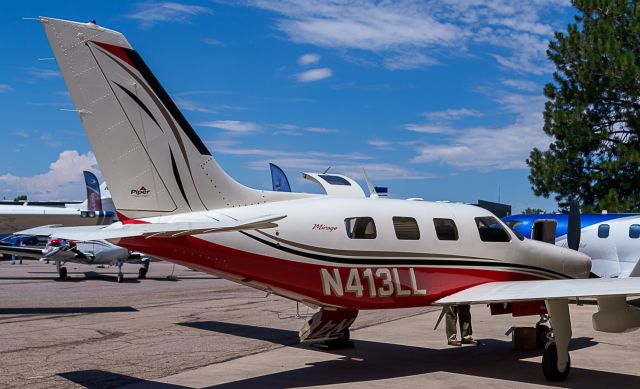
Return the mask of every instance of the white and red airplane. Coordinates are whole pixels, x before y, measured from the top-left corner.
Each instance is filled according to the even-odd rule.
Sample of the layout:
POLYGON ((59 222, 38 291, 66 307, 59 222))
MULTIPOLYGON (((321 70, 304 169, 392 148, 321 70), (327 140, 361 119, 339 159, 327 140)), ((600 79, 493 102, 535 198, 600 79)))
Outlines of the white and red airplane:
POLYGON ((34 258, 43 261, 54 261, 61 281, 68 277, 65 263, 78 263, 92 265, 109 265, 118 267, 117 282, 120 283, 124 281, 122 269, 123 263, 138 264, 142 265, 138 273, 138 279, 144 279, 149 269, 151 258, 141 253, 133 252, 123 247, 118 246, 104 240, 76 241, 54 238, 48 241, 44 248, 38 247, 24 247, 0 246, 0 254, 17 255, 21 257, 34 258))
MULTIPOLYGON (((320 308, 301 332, 301 340, 348 338, 348 329, 360 310, 454 304, 505 303, 536 308, 529 313, 549 315, 552 328, 542 361, 544 375, 551 380, 565 380, 570 370, 568 347, 571 336, 569 298, 596 297, 600 311, 592 316, 595 330, 623 333, 640 327, 640 310, 627 304, 627 296, 640 294, 640 279, 587 279, 591 268, 591 259, 582 253, 539 242, 521 239, 489 212, 471 205, 369 198, 349 190, 347 195, 322 195, 256 190, 243 186, 224 172, 141 58, 122 34, 91 23, 79 23, 41 17, 41 21, 110 190, 122 221, 108 226, 65 228, 43 228, 24 232, 77 240, 104 239, 126 247, 320 308)), ((352 182, 327 175, 320 178, 332 185, 352 186, 352 182)))

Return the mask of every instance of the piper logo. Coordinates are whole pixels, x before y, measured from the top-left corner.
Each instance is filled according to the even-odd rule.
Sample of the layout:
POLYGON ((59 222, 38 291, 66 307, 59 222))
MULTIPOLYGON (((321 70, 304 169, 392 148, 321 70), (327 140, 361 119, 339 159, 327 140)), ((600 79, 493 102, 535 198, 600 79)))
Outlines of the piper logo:
POLYGON ((130 193, 132 195, 136 197, 146 197, 150 192, 151 191, 147 189, 143 186, 142 186, 138 189, 132 189, 130 193))

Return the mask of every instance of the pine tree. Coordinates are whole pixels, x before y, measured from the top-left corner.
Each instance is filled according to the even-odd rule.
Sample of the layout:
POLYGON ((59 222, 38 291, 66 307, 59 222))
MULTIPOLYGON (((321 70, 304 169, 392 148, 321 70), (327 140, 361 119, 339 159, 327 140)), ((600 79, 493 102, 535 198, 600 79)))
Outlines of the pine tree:
POLYGON ((555 139, 547 151, 533 149, 527 162, 531 169, 530 179, 535 195, 549 197, 552 193, 561 207, 566 208, 571 199, 578 199, 586 210, 640 211, 640 11, 634 1, 620 0, 573 0, 577 12, 575 23, 568 25, 566 33, 557 31, 547 50, 548 57, 555 63, 554 82, 545 85, 544 94, 549 100, 545 103, 544 120, 544 131, 555 139))

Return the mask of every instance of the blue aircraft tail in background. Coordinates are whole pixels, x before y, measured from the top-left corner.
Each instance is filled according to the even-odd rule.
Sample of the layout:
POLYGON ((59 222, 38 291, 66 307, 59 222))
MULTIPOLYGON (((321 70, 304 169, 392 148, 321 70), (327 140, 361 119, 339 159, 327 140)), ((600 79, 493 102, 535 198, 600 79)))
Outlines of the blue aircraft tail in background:
POLYGON ((282 192, 291 192, 290 184, 283 170, 276 165, 272 163, 270 163, 271 176, 272 178, 273 191, 282 192))
POLYGON ((100 184, 96 177, 93 173, 88 171, 83 171, 86 186, 87 194, 87 211, 102 211, 102 204, 100 188, 100 184))

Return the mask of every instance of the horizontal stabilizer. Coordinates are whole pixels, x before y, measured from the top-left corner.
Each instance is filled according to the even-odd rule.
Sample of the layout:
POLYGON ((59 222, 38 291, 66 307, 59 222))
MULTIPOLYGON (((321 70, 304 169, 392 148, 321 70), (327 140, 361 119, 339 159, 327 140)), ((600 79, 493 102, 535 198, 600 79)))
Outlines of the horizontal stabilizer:
POLYGON ((439 305, 458 304, 472 304, 520 301, 545 300, 559 298, 571 298, 640 295, 640 278, 592 278, 588 279, 545 280, 535 281, 519 281, 493 282, 472 287, 445 297, 434 303, 439 305))
POLYGON ((267 215, 246 220, 219 221, 212 219, 210 221, 153 223, 137 224, 127 224, 117 223, 107 226, 67 227, 40 227, 22 231, 18 234, 25 235, 47 236, 65 239, 82 241, 95 240, 111 240, 130 237, 165 238, 220 232, 251 230, 276 227, 276 222, 282 219, 287 215, 267 215))

